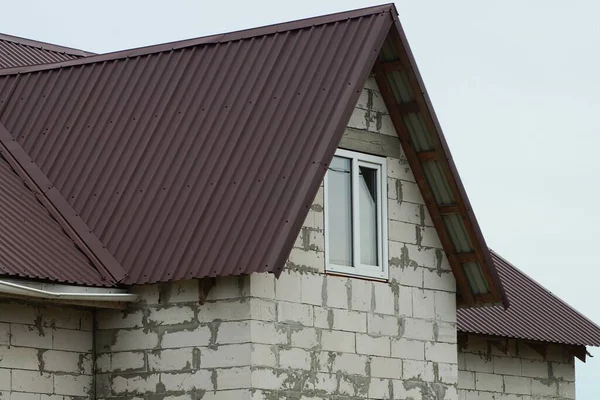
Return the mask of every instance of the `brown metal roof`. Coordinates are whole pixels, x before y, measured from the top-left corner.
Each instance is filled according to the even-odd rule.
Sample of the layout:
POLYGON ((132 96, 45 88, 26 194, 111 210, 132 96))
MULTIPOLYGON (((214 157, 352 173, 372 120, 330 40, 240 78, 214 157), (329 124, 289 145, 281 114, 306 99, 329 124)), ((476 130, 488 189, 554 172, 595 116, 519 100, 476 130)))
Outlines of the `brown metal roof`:
POLYGON ((566 344, 588 346, 600 346, 600 327, 585 317, 514 266, 492 251, 492 257, 496 266, 510 302, 510 306, 506 310, 498 306, 491 306, 475 308, 464 308, 458 310, 458 330, 464 332, 505 337, 566 344))
POLYGON ((5 157, 6 153, 3 149, 0 158, 0 218, 2 225, 0 232, 0 275, 16 276, 43 279, 68 283, 80 283, 90 285, 105 285, 106 283, 87 257, 81 252, 31 190, 13 169, 5 157))
POLYGON ((34 65, 60 62, 83 57, 93 54, 84 51, 37 41, 27 39, 0 33, 0 69, 17 67, 29 65, 34 65))
POLYGON ((29 67, 0 71, 0 104, 4 104, 0 120, 82 219, 128 273, 124 283, 142 283, 198 277, 281 270, 314 197, 360 93, 393 21, 392 6, 388 5, 353 12, 173 44, 65 62, 52 66, 29 67))

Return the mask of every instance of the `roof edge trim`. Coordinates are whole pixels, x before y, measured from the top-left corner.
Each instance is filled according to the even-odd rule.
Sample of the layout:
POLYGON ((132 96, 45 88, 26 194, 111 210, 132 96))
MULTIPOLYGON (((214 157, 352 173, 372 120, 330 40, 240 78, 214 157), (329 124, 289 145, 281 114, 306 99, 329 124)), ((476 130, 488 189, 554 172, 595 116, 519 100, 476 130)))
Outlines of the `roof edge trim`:
POLYGON ((275 34, 281 31, 291 31, 339 21, 342 14, 346 19, 353 19, 391 10, 397 15, 393 3, 339 13, 334 13, 322 16, 308 18, 304 19, 237 31, 160 44, 96 55, 89 55, 82 58, 54 63, 0 69, 0 76, 11 75, 82 65, 93 63, 111 61, 125 58, 142 56, 157 53, 177 50, 193 46, 209 44, 216 44, 251 38, 254 37, 275 34))
POLYGON ((91 261, 103 278, 112 284, 116 284, 124 279, 126 275, 126 271, 101 242, 83 220, 68 203, 53 184, 13 137, 4 125, 0 122, 0 152, 19 176, 34 193, 38 199, 57 221, 67 234, 91 261))
POLYGON ((45 50, 58 53, 62 53, 81 57, 85 57, 95 55, 95 53, 93 53, 78 49, 54 44, 21 37, 2 33, 0 33, 0 40, 8 41, 14 43, 26 46, 45 50))

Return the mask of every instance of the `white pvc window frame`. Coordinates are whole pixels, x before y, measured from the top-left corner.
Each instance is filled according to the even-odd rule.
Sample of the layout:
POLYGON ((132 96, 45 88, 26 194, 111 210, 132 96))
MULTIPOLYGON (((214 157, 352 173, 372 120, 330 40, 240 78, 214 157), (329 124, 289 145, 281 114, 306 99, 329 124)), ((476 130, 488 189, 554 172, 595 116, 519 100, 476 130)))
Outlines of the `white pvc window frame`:
POLYGON ((326 173, 324 181, 324 215, 325 245, 325 262, 326 272, 385 281, 389 280, 388 265, 388 223, 387 208, 388 204, 387 195, 387 165, 386 158, 343 149, 337 149, 334 155, 351 160, 352 212, 352 256, 353 266, 337 265, 329 261, 329 236, 335 234, 335 227, 329 227, 329 219, 328 210, 329 206, 328 183, 328 173, 326 173), (358 190, 359 186, 359 169, 362 166, 376 170, 377 181, 376 185, 377 193, 377 247, 378 265, 374 266, 361 263, 360 246, 360 231, 359 200, 358 190))

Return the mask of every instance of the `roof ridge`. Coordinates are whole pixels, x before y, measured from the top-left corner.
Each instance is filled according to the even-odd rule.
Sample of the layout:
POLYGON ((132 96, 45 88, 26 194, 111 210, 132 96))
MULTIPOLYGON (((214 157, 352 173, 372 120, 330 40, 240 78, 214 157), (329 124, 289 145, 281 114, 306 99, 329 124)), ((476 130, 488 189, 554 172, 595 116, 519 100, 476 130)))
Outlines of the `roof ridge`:
POLYGON ((524 272, 506 259, 490 248, 490 252, 501 261, 505 263, 512 268, 518 273, 522 275, 526 279, 543 290, 544 291, 558 301, 595 326, 600 330, 600 326, 593 321, 589 318, 584 315, 575 308, 562 299, 537 281, 528 274, 524 272))
POLYGON ((0 76, 11 75, 55 69, 66 67, 110 61, 176 50, 200 45, 217 44, 277 33, 281 31, 289 31, 346 20, 353 19, 385 12, 392 12, 398 15, 394 3, 388 3, 381 5, 324 15, 268 25, 260 27, 210 35, 201 37, 123 50, 103 54, 89 55, 77 59, 52 63, 0 69, 0 76))
POLYGON ((123 280, 126 275, 126 271, 102 243, 92 232, 85 222, 70 205, 46 175, 29 156, 23 148, 14 138, 5 126, 0 121, 0 147, 6 150, 5 158, 18 175, 32 191, 36 192, 42 197, 41 201, 44 206, 56 220, 66 233, 91 261, 101 275, 111 283, 115 284, 123 280))
POLYGON ((61 53, 75 56, 84 57, 95 55, 95 53, 93 53, 78 49, 69 47, 36 40, 21 37, 2 33, 0 33, 0 40, 6 41, 21 45, 44 50, 57 53, 61 53))

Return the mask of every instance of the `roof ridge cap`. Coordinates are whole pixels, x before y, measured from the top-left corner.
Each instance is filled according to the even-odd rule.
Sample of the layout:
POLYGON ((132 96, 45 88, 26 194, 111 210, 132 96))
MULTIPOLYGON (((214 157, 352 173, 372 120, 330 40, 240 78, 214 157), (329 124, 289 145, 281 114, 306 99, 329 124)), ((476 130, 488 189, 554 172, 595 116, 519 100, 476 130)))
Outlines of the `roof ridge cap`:
POLYGON ((105 246, 92 232, 85 222, 71 206, 40 168, 36 165, 23 148, 14 138, 5 126, 0 121, 0 148, 7 161, 19 176, 34 193, 67 234, 90 260, 99 273, 113 285, 125 279, 126 271, 105 246))
POLYGON ((0 40, 2 40, 21 45, 25 46, 44 50, 52 52, 77 56, 84 57, 95 55, 94 53, 88 52, 83 50, 60 45, 55 44, 22 37, 3 33, 0 33, 0 40))
POLYGON ((526 279, 538 287, 558 301, 595 326, 600 330, 600 326, 580 312, 576 308, 572 306, 564 300, 541 284, 535 279, 510 262, 506 259, 490 248, 492 255, 496 257, 505 263, 510 267, 520 274, 526 279))
POLYGON ((369 15, 387 12, 397 13, 394 3, 386 4, 358 9, 278 23, 252 28, 182 40, 116 51, 107 53, 91 55, 77 59, 52 63, 0 69, 0 76, 21 74, 62 68, 125 59, 131 57, 136 57, 177 50, 194 46, 223 43, 279 33, 285 31, 291 31, 351 19, 359 18, 369 15))

